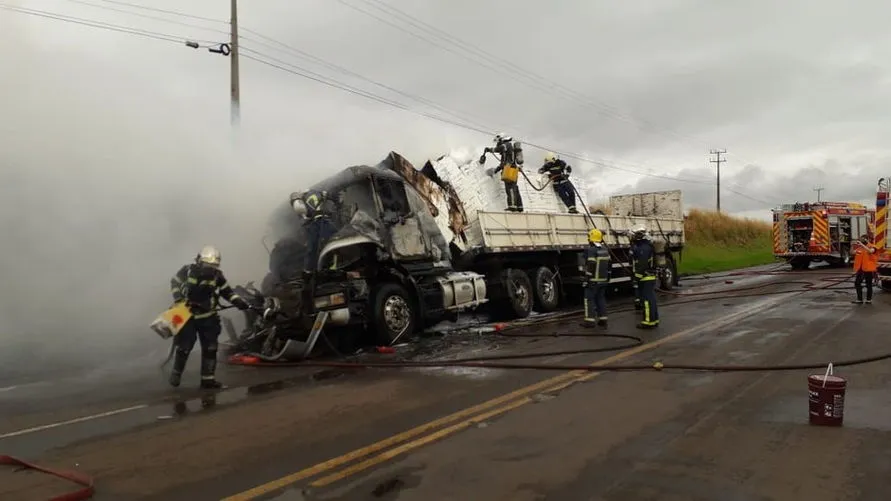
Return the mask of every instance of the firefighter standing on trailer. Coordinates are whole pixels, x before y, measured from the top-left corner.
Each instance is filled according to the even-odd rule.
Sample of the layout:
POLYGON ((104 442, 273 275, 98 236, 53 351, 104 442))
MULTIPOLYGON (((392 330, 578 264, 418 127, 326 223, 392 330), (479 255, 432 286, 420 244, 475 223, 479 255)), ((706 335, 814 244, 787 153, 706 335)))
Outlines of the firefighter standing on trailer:
POLYGON ((588 238, 589 246, 585 251, 584 314, 584 325, 592 328, 595 324, 606 327, 608 319, 606 308, 605 292, 610 277, 611 263, 609 250, 603 242, 602 233, 599 229, 594 228, 589 231, 588 238))
POLYGON ((864 235, 856 242, 854 251, 855 257, 854 262, 856 298, 852 303, 857 304, 864 304, 863 291, 863 284, 865 280, 866 292, 866 304, 872 304, 873 288, 873 284, 877 268, 878 254, 874 245, 869 241, 868 237, 864 235))
POLYGON ((576 196, 574 188, 569 179, 569 175, 572 171, 572 167, 552 152, 548 152, 544 158, 544 164, 539 170, 540 174, 547 173, 550 181, 553 185, 554 190, 567 208, 569 213, 575 214, 579 213, 576 207, 576 196))
POLYGON ((642 329, 654 329, 660 324, 656 292, 656 281, 657 275, 655 263, 656 252, 655 247, 648 237, 646 229, 641 227, 634 231, 631 250, 634 278, 637 282, 643 311, 643 319, 636 327, 642 329))
POLYGON ((501 179, 504 184, 507 200, 507 211, 516 212, 524 212, 523 203, 518 186, 518 178, 524 162, 522 149, 519 142, 513 142, 512 138, 500 133, 494 137, 495 146, 485 148, 483 153, 479 159, 481 165, 485 164, 487 153, 496 153, 500 155, 500 162, 498 167, 491 171, 490 175, 501 172, 501 179))
POLYGON ((195 344, 196 340, 200 341, 201 353, 201 363, 200 368, 201 380, 200 387, 204 389, 218 389, 224 386, 214 378, 217 361, 218 337, 221 332, 221 323, 218 312, 220 296, 241 310, 250 309, 250 305, 233 291, 219 267, 221 260, 221 253, 214 246, 205 246, 196 257, 194 263, 183 266, 171 279, 171 292, 176 303, 185 302, 192 315, 174 340, 175 350, 174 362, 169 382, 173 387, 178 387, 190 353, 195 344))

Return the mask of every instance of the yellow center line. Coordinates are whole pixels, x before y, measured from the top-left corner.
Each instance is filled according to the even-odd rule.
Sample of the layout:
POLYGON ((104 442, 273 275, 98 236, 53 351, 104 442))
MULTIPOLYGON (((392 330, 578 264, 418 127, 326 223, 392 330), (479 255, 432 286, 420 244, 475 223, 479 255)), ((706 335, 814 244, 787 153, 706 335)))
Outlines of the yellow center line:
MULTIPOLYGON (((316 481, 312 485, 330 478, 332 482, 356 473, 415 448, 466 428, 474 423, 508 411, 530 402, 529 394, 559 390, 576 383, 592 379, 603 373, 586 370, 578 370, 565 373, 519 389, 496 398, 437 419, 364 447, 223 499, 220 501, 248 501, 286 487, 297 482, 334 469, 411 439, 419 435, 432 434, 408 443, 316 481), (438 432, 434 430, 459 420, 464 420, 438 432), (493 411, 487 409, 505 404, 493 411), (340 475, 345 471, 350 471, 348 475, 340 475)), ((744 309, 732 314, 720 317, 691 328, 668 335, 655 341, 637 346, 591 364, 592 368, 620 361, 694 333, 732 323, 738 319, 768 308, 780 301, 787 301, 787 296, 744 309)))

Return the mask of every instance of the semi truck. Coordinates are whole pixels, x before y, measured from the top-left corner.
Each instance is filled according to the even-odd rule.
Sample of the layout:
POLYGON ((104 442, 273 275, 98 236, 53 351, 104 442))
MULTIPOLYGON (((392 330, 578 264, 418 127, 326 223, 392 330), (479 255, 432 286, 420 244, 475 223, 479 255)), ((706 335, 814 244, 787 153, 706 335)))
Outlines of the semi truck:
POLYGON ((849 202, 822 202, 785 204, 773 210, 773 249, 775 257, 786 260, 794 270, 807 270, 812 262, 825 262, 834 266, 849 266, 852 258, 851 244, 863 235, 871 234, 871 225, 874 224, 876 211, 859 203, 849 202))
MULTIPOLYGON (((337 232, 323 244, 311 274, 302 273, 306 239, 302 220, 292 212, 289 222, 292 233, 280 239, 271 251, 270 271, 261 290, 267 310, 292 319, 285 332, 277 331, 277 340, 251 353, 266 360, 296 360, 310 355, 322 330, 328 338, 360 331, 373 336, 375 344, 392 345, 412 333, 446 320, 457 321, 462 313, 483 307, 496 318, 507 320, 528 317, 533 311, 552 312, 581 294, 588 230, 600 228, 613 256, 612 286, 630 285, 630 232, 644 227, 657 247, 660 287, 670 289, 678 284, 677 263, 685 242, 682 201, 680 191, 652 194, 648 203, 635 205, 627 195, 612 198, 623 214, 574 214, 561 212, 561 205, 550 186, 544 189, 522 175, 525 212, 505 212, 500 179, 488 177, 476 158, 478 153, 463 155, 452 154, 429 160, 419 170, 397 152, 390 152, 380 164, 351 166, 309 187, 327 195, 329 216, 337 232)), ((292 194, 296 211, 302 191, 292 194)))

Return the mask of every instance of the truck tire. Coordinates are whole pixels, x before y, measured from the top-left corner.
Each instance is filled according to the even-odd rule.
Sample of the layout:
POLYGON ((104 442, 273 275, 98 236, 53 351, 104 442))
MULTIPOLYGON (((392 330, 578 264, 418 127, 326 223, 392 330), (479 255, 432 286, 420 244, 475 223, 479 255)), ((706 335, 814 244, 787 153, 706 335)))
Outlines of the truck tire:
POLYGON ((678 281, 677 276, 677 266, 671 254, 666 255, 666 265, 661 274, 660 279, 660 288, 667 291, 672 290, 678 281))
POLYGON ((559 304, 559 288, 556 276, 552 270, 547 267, 542 266, 533 270, 529 275, 531 280, 535 310, 544 313, 555 311, 559 304))
POLYGON ((794 258, 789 262, 792 269, 797 271, 801 271, 809 269, 810 265, 810 260, 806 258, 794 258))
POLYGON ((525 272, 519 269, 508 268, 498 275, 499 287, 498 299, 493 312, 499 319, 510 320, 528 317, 532 310, 533 302, 533 289, 531 280, 525 272))
POLYGON ((373 334, 378 343, 388 346, 394 344, 405 336, 409 336, 414 332, 417 321, 417 310, 416 305, 407 291, 402 285, 393 282, 380 285, 372 298, 372 322, 373 334))

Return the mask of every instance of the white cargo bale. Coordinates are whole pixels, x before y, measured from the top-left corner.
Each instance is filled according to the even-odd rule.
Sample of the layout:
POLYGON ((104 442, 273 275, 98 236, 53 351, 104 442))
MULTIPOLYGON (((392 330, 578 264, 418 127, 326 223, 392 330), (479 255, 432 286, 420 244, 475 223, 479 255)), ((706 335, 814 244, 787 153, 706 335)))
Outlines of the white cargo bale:
MULTIPOLYGON (((486 170, 497 166, 497 159, 489 158, 484 166, 477 161, 484 150, 480 149, 459 148, 451 151, 441 159, 430 161, 436 172, 443 180, 452 184, 462 201, 468 218, 473 221, 477 211, 504 211, 507 206, 507 199, 503 184, 498 174, 487 176, 486 170)), ((520 175, 518 185, 526 212, 566 212, 565 207, 551 185, 539 190, 545 182, 537 171, 539 165, 526 165, 524 169, 529 180, 520 175), (536 185, 531 187, 530 182, 536 185)), ((584 180, 571 176, 572 181, 581 196, 577 198, 578 210, 583 211, 582 206, 588 202, 584 195, 588 189, 584 180)))

